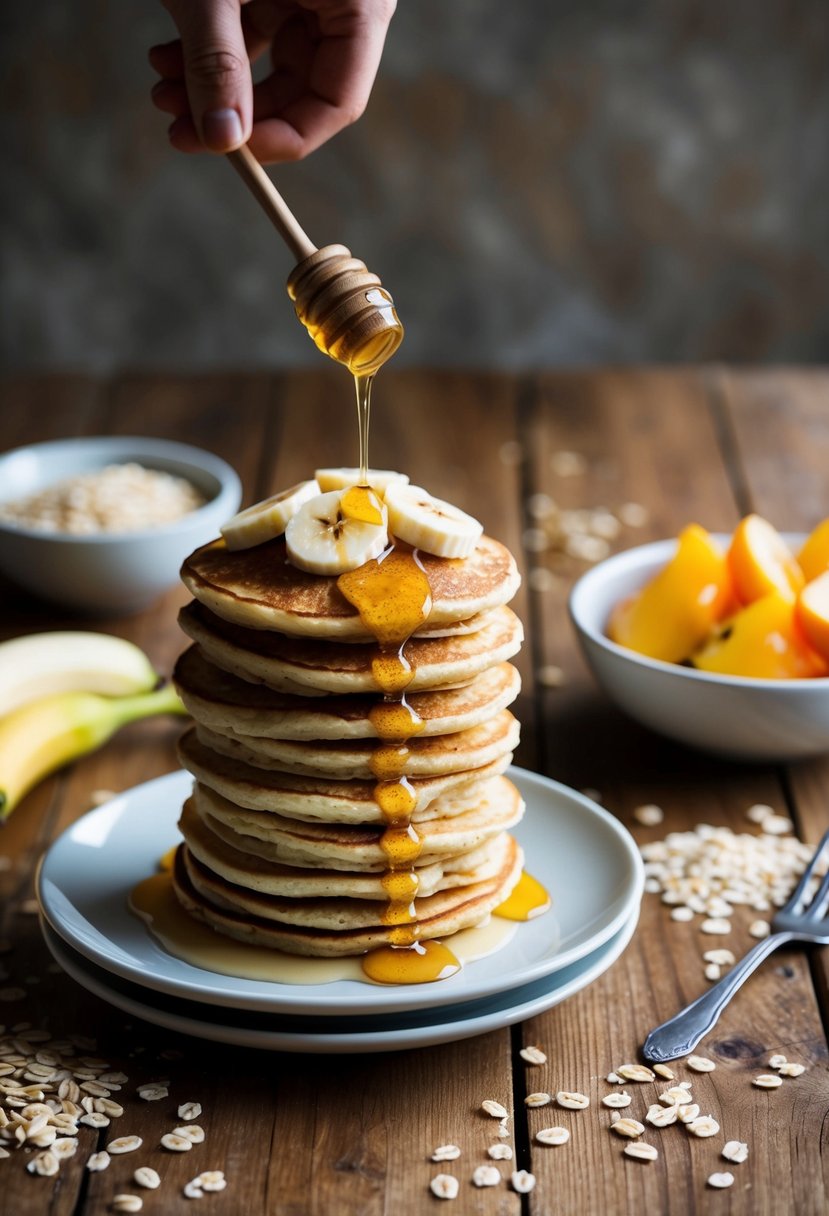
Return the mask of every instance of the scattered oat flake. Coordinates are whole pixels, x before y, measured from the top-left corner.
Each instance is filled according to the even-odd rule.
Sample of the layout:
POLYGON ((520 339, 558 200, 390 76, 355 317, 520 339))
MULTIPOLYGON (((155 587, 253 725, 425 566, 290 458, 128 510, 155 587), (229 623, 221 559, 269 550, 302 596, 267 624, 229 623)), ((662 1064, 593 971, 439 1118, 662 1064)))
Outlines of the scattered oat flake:
POLYGON ((749 1153, 748 1144, 734 1140, 726 1143, 722 1150, 722 1157, 732 1162, 741 1163, 747 1159, 749 1153))
POLYGON ((26 1167, 28 1172, 37 1175, 47 1177, 57 1175, 59 1168, 59 1160, 51 1151, 47 1150, 39 1153, 29 1161, 26 1167))
POLYGON ((687 1124, 694 1122, 700 1116, 700 1108, 698 1104, 694 1103, 682 1104, 677 1106, 677 1117, 680 1122, 687 1124))
POLYGON ((535 1108, 547 1105, 552 1101, 551 1094, 544 1092, 536 1092, 528 1095, 524 1100, 524 1104, 529 1108, 535 1108))
POLYGON ((708 1058, 697 1055, 690 1055, 685 1062, 688 1067, 697 1072, 712 1072, 716 1067, 715 1061, 708 1058))
POLYGON ((496 1166, 484 1164, 477 1167, 473 1172, 471 1181, 477 1188, 485 1188, 499 1185, 502 1180, 502 1175, 496 1166))
POLYGON ((746 818, 750 821, 756 824, 762 824, 763 820, 775 814, 774 809, 770 806, 766 804, 754 804, 745 811, 746 818))
MULTIPOLYGON (((203 1192, 196 1179, 186 1182, 182 1189, 184 1196, 189 1199, 199 1199, 203 1198, 203 1192)), ((457 1188, 453 1196, 446 1195, 438 1196, 444 1198, 454 1198, 457 1193, 457 1188)), ((449 1179, 453 1182, 457 1185, 457 1180, 449 1179)), ((440 1174, 439 1178, 448 1177, 440 1174)), ((437 1194, 437 1190, 433 1193, 437 1194)))
POLYGON ((535 1140, 540 1144, 547 1146, 559 1146, 567 1143, 570 1139, 570 1133, 569 1129, 558 1126, 540 1129, 535 1135, 535 1140))
POLYGON ((136 1184, 147 1189, 157 1189, 160 1185, 161 1180, 159 1174, 153 1168, 146 1166, 140 1166, 134 1172, 133 1179, 136 1184))
POLYGON ((445 1174, 439 1174, 432 1178, 430 1182, 430 1189, 437 1198, 447 1200, 452 1200, 456 1198, 459 1192, 459 1184, 458 1179, 453 1176, 445 1174))
POLYGON ((187 1124, 187 1125, 175 1127, 172 1134, 183 1137, 190 1140, 194 1144, 202 1143, 205 1138, 205 1133, 202 1127, 197 1124, 187 1124))
POLYGON ((675 1079, 675 1075, 668 1065, 661 1063, 654 1064, 653 1070, 655 1074, 664 1079, 671 1080, 675 1079))
POLYGON ((759 919, 752 922, 748 930, 749 934, 754 938, 761 939, 770 935, 770 926, 768 922, 759 919))
POLYGON ((707 1180, 709 1186, 718 1189, 724 1189, 733 1185, 734 1181, 734 1176, 729 1172, 717 1172, 710 1175, 707 1180))
POLYGON ((193 1142, 190 1138, 175 1133, 169 1132, 162 1136, 160 1142, 163 1147, 171 1151, 178 1152, 184 1152, 188 1151, 192 1148, 193 1142))
POLYGON ((507 1125, 508 1121, 507 1116, 499 1122, 497 1133, 500 1138, 505 1139, 509 1137, 509 1130, 507 1125))
POLYGON ((732 926, 730 921, 722 917, 714 917, 703 920, 700 925, 700 931, 709 935, 728 935, 732 930, 732 926))
POLYGON ((107 1145, 107 1151, 111 1154, 117 1155, 135 1151, 142 1146, 143 1142, 142 1138, 136 1135, 127 1136, 116 1138, 107 1145))
POLYGON ((792 1077, 796 1077, 801 1075, 807 1070, 804 1064, 793 1062, 786 1062, 778 1067, 778 1071, 781 1076, 792 1077))
POLYGON ((535 1046, 528 1046, 520 1050, 519 1054, 524 1061, 530 1064, 537 1065, 541 1065, 547 1062, 547 1056, 541 1049, 535 1046))
POLYGON ((432 1162, 439 1162, 455 1160, 461 1156, 461 1150, 457 1145, 451 1144, 446 1144, 437 1147, 431 1155, 432 1162))
POLYGON ((781 836, 790 833, 793 829, 793 824, 791 820, 784 816, 774 814, 764 818, 761 822, 762 832, 768 835, 781 836))
POLYGON ((652 1081, 656 1078, 654 1072, 648 1067, 638 1064, 624 1064, 615 1070, 621 1079, 642 1083, 652 1081))
POLYGON ((721 967, 715 963, 708 963, 703 971, 706 979, 712 982, 718 981, 721 977, 722 973, 721 967))
POLYGON ((511 1160, 513 1156, 513 1152, 511 1147, 501 1142, 496 1142, 489 1146, 487 1150, 488 1156, 494 1160, 511 1160))
POLYGON ((689 1132, 699 1138, 708 1138, 715 1135, 719 1132, 720 1127, 716 1120, 711 1116, 699 1116, 686 1125, 689 1132))
POLYGON ((773 1068, 778 1069, 784 1064, 788 1062, 786 1056, 777 1052, 771 1056, 768 1061, 769 1066, 773 1068))
POLYGON ((115 1212, 131 1213, 140 1211, 143 1206, 143 1201, 141 1197, 137 1195, 127 1193, 123 1193, 115 1196, 111 1204, 111 1210, 115 1212))
POLYGON ((488 1115, 494 1118, 501 1119, 508 1118, 508 1112, 498 1101, 487 1099, 482 1102, 481 1109, 488 1115))
POLYGON ((724 948, 719 948, 704 952, 703 957, 704 961, 720 966, 730 966, 734 964, 736 960, 735 956, 732 951, 724 948))
POLYGON ((618 1084, 622 1083, 623 1079, 616 1071, 612 1071, 606 1075, 606 1081, 611 1084, 618 1084))
POLYGON ((678 1105, 665 1106, 655 1103, 650 1106, 645 1117, 645 1121, 660 1128, 672 1125, 678 1121, 678 1105))
POLYGON ((167 1087, 162 1085, 147 1085, 138 1087, 138 1093, 140 1098, 148 1102, 161 1100, 169 1096, 169 1091, 167 1087))
POLYGON ((223 1171, 216 1170, 214 1171, 204 1171, 194 1180, 203 1190, 211 1193, 221 1191, 225 1189, 227 1184, 223 1171))
POLYGON ((512 1172, 511 1179, 511 1183, 513 1190, 520 1194, 525 1194, 531 1192, 536 1184, 536 1179, 533 1174, 525 1170, 512 1172))
POLYGON ((581 454, 567 450, 560 450, 552 453, 550 460, 550 467, 556 476, 565 477, 580 475, 584 473, 587 467, 587 462, 581 454))
POLYGON ((561 667, 554 665, 544 665, 538 669, 537 674, 538 683, 545 687, 562 687, 566 682, 566 675, 564 671, 561 667))
POLYGON ((109 1166, 111 1159, 110 1154, 104 1150, 92 1154, 87 1161, 86 1167, 89 1171, 96 1172, 102 1171, 109 1166))
POLYGON ((579 1092, 563 1091, 558 1091, 555 1096, 557 1105, 567 1109, 586 1109, 590 1104, 589 1097, 579 1092))
POLYGON ((632 1100, 630 1095, 623 1091, 621 1092, 614 1092, 609 1094, 602 1098, 602 1104, 611 1108, 623 1108, 629 1106, 632 1100))
POLYGON ((616 512, 617 516, 622 523, 627 526, 636 528, 645 526, 649 519, 649 513, 646 507, 636 502, 628 502, 621 505, 616 512))
POLYGON ((196 1102, 186 1102, 179 1106, 177 1112, 178 1117, 186 1122, 196 1120, 202 1113, 202 1107, 200 1103, 196 1102))
POLYGON ((752 1078, 752 1083, 755 1087, 769 1089, 780 1087, 783 1081, 779 1075, 767 1074, 761 1074, 752 1078))
POLYGON ((632 1142, 624 1147, 623 1154, 628 1157, 648 1161, 652 1161, 657 1159, 659 1155, 656 1147, 647 1143, 632 1142))
POLYGON ((628 1138, 636 1138, 642 1135, 645 1130, 644 1125, 636 1120, 631 1118, 623 1118, 612 1124, 610 1129, 618 1135, 628 1138))
POLYGON ((664 818, 664 813, 661 807, 655 804, 644 804, 635 808, 632 813, 634 819, 643 826, 655 826, 663 822, 664 818))

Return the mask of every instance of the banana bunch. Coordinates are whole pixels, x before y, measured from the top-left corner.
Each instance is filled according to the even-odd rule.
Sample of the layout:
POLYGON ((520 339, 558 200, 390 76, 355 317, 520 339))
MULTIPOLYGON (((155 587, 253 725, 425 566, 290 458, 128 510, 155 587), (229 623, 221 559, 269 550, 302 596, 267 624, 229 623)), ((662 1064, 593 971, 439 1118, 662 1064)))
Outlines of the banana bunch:
POLYGON ((21 637, 0 643, 0 823, 4 821, 25 795, 41 779, 73 759, 90 752, 110 738, 124 724, 153 714, 186 712, 171 686, 157 687, 159 678, 145 654, 134 644, 113 636, 94 632, 62 631, 21 637))
POLYGON ((384 553, 392 536, 414 547, 441 558, 465 558, 473 552, 483 531, 481 523, 452 505, 436 498, 420 487, 410 485, 408 476, 389 470, 368 470, 369 502, 356 496, 361 471, 355 468, 326 468, 317 470, 314 477, 241 512, 220 529, 229 549, 247 549, 284 533, 288 559, 298 568, 314 574, 334 576, 354 569, 384 553))

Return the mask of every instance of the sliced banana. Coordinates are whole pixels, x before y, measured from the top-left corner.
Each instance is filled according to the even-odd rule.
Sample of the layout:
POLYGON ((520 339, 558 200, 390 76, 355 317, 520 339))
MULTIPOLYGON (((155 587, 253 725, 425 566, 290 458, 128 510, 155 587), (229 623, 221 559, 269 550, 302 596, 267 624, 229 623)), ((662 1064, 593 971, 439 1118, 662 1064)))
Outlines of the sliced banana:
MULTIPOLYGON (((344 489, 361 484, 360 468, 322 468, 316 470, 315 476, 322 492, 338 489, 344 489)), ((368 469, 367 474, 367 484, 376 492, 382 496, 390 484, 409 484, 409 475, 390 470, 368 469)))
POLYGON ((381 554, 388 544, 387 511, 381 503, 382 524, 374 524, 346 517, 341 510, 342 490, 334 490, 317 496, 302 505, 289 521, 286 530, 286 543, 289 560, 297 567, 311 573, 323 575, 337 575, 355 569, 381 554))
POLYGON ((393 536, 433 555, 450 558, 462 558, 471 555, 483 531, 482 525, 472 517, 447 502, 433 497, 421 487, 395 484, 388 487, 385 496, 389 529, 393 536))
POLYGON ((312 479, 300 483, 247 508, 230 519, 220 530, 229 550, 239 550, 254 547, 278 536, 285 532, 288 522, 304 503, 319 495, 320 488, 316 480, 312 479))

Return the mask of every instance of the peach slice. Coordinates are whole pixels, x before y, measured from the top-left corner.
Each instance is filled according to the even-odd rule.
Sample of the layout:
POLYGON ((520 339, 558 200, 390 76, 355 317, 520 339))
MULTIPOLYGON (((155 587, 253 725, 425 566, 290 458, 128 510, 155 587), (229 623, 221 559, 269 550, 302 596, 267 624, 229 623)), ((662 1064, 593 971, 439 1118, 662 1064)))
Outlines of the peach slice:
POLYGON ((706 530, 693 523, 681 532, 676 552, 671 561, 636 594, 616 605, 611 614, 608 626, 608 636, 614 641, 641 654, 668 662, 679 662, 687 658, 709 635, 713 625, 725 615, 733 601, 729 572, 725 556, 706 530))
POLYGON ((737 600, 747 605, 775 591, 793 600, 805 582, 802 570, 786 543, 774 527, 758 515, 752 513, 741 520, 734 532, 727 556, 737 600))
POLYGON ((798 554, 797 559, 807 583, 818 577, 829 569, 829 517, 817 525, 807 539, 798 554))
POLYGON ((797 618, 801 628, 810 645, 829 663, 829 567, 825 572, 809 582, 799 595, 796 608, 797 618))
POLYGON ((826 661, 812 648, 799 627, 795 612, 795 604, 789 593, 775 590, 744 607, 725 623, 713 638, 691 657, 693 667, 705 672, 768 679, 806 678, 825 675, 827 671, 826 661))

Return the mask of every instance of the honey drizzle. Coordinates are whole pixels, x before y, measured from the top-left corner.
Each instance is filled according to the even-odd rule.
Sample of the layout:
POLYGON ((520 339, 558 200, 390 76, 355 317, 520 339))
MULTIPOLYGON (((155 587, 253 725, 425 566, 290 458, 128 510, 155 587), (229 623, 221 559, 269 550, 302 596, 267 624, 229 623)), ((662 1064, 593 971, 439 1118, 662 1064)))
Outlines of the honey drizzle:
POLYGON ((374 796, 386 823, 379 842, 388 862, 382 881, 388 901, 382 915, 382 923, 389 929, 390 945, 370 951, 362 961, 365 976, 382 983, 420 983, 445 978, 459 970, 460 963, 446 946, 434 941, 419 942, 415 903, 419 882, 416 865, 423 844, 412 818, 418 799, 406 774, 410 757, 409 740, 423 728, 423 722, 404 696, 416 672, 405 654, 405 644, 431 611, 431 591, 417 552, 393 545, 383 556, 339 577, 338 586, 344 596, 356 607, 364 624, 377 640, 378 650, 371 664, 374 681, 384 696, 369 713, 379 740, 369 763, 376 780, 374 796))

